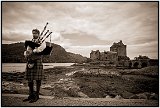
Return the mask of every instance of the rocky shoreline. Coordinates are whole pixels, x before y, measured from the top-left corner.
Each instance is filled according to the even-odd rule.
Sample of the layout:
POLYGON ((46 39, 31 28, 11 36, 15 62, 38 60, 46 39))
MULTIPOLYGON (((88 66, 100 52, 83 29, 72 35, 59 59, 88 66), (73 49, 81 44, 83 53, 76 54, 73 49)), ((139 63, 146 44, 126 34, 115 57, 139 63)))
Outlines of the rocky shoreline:
MULTIPOLYGON (((159 94, 158 87, 159 84, 158 79, 158 67, 148 67, 140 69, 134 70, 109 69, 105 69, 101 68, 97 70, 98 69, 91 69, 90 67, 76 66, 70 66, 66 67, 56 67, 49 69, 45 69, 44 71, 45 75, 45 79, 42 83, 40 94, 46 96, 53 96, 56 98, 72 97, 87 98, 106 98, 127 99, 138 99, 157 100, 158 102, 158 92, 159 94)), ((21 72, 11 73, 2 72, 2 93, 9 93, 28 94, 28 90, 27 83, 24 79, 24 71, 22 74, 21 72)))

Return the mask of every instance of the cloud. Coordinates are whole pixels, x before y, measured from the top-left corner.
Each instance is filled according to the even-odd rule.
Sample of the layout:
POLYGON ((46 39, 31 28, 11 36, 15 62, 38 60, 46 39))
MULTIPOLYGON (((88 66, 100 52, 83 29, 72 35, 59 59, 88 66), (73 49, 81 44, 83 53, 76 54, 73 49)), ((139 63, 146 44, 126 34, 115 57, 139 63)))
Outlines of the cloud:
POLYGON ((142 45, 158 42, 158 2, 2 2, 2 31, 3 32, 2 39, 3 42, 12 42, 19 41, 32 38, 31 30, 34 28, 38 28, 41 32, 42 31, 47 21, 49 24, 47 28, 48 29, 53 32, 52 37, 52 42, 56 43, 63 46, 65 48, 70 51, 76 52, 83 55, 89 55, 89 53, 92 49, 100 49, 102 50, 106 48, 105 46, 110 45, 114 42, 118 42, 119 40, 123 40, 124 44, 128 45, 129 51, 129 56, 134 56, 140 54, 148 54, 155 57, 159 51, 156 52, 155 48, 157 47, 157 44, 152 44, 147 47, 142 45), (134 45, 138 45, 135 47, 143 49, 142 52, 135 48, 134 45), (150 50, 154 52, 150 54, 150 50), (95 47, 94 45, 98 46, 100 47, 95 47), (81 48, 76 48, 78 46, 81 48), (151 49, 152 47, 154 51, 151 49))
POLYGON ((111 41, 104 40, 100 40, 100 39, 93 35, 88 34, 84 32, 78 31, 80 32, 69 34, 64 33, 62 34, 64 38, 70 39, 70 40, 72 44, 72 45, 77 46, 78 45, 79 47, 79 45, 83 46, 90 45, 88 46, 92 45, 96 45, 94 44, 101 45, 108 45, 112 43, 111 41))
MULTIPOLYGON (((159 15, 155 12, 157 12, 157 8, 153 7, 154 8, 141 8, 144 6, 138 5, 138 3, 121 3, 121 5, 117 6, 117 8, 108 9, 111 11, 106 11, 104 10, 103 12, 107 13, 102 15, 101 14, 100 15, 92 19, 94 19, 94 21, 97 21, 95 25, 97 30, 92 30, 94 31, 88 30, 86 30, 90 33, 94 34, 99 38, 103 40, 113 40, 117 41, 121 39, 124 40, 128 39, 127 40, 130 45, 131 44, 141 43, 142 41, 138 42, 138 40, 133 41, 135 40, 132 37, 138 36, 140 38, 144 38, 144 40, 143 42, 146 41, 145 38, 149 38, 147 39, 153 38, 157 38, 157 23, 158 19, 157 15, 159 15), (152 38, 151 36, 152 34, 152 38)), ((113 6, 116 7, 116 5, 113 6)))
POLYGON ((29 36, 29 35, 22 33, 13 32, 9 32, 9 33, 2 34, 2 41, 8 41, 13 42, 11 41, 15 42, 20 41, 28 40, 32 38, 32 35, 29 36))
MULTIPOLYGON (((52 40, 51 38, 51 42, 59 45, 66 49, 67 49, 71 46, 72 42, 71 44, 70 39, 66 39, 62 36, 60 32, 53 32, 53 34, 51 36, 52 40)), ((46 41, 50 42, 50 38, 47 38, 46 41)))

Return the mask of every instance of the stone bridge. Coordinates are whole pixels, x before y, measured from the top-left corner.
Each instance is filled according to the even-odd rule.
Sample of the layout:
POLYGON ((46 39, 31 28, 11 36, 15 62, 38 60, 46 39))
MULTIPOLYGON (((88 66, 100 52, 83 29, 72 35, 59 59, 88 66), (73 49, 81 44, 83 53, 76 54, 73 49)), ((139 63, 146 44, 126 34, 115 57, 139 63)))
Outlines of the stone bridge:
POLYGON ((150 66, 150 64, 149 59, 145 60, 132 60, 128 61, 128 64, 129 68, 141 68, 145 67, 150 66))

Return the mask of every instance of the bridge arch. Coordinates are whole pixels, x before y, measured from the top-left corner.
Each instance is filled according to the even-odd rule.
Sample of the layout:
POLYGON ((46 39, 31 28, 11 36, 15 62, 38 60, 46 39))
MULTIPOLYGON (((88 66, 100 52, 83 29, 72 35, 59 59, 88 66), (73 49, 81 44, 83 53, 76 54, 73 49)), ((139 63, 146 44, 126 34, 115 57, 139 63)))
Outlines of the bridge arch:
POLYGON ((129 63, 129 68, 132 68, 132 62, 129 63))
POLYGON ((137 62, 136 61, 133 65, 134 68, 138 68, 139 63, 137 62))
POLYGON ((148 66, 149 65, 145 62, 142 62, 141 68, 142 67, 143 68, 148 66))

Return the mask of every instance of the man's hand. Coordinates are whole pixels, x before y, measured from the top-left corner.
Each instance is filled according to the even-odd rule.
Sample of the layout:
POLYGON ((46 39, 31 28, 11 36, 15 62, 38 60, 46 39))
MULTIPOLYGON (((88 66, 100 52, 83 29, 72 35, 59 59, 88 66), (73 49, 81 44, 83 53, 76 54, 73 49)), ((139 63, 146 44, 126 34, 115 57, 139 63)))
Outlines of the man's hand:
POLYGON ((38 51, 37 47, 32 51, 35 53, 39 52, 39 49, 38 51))
POLYGON ((30 55, 31 55, 32 51, 26 51, 25 50, 24 55, 26 58, 30 55))

